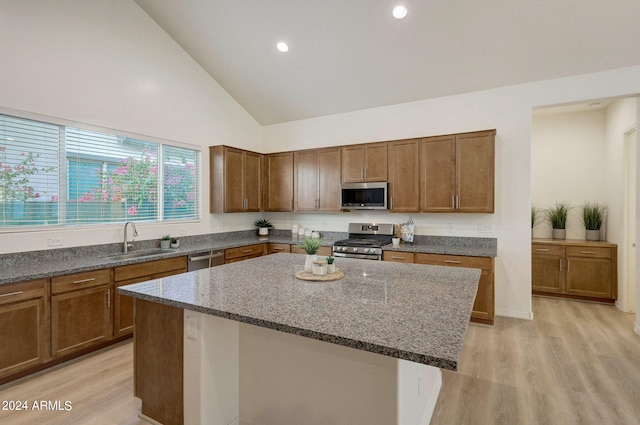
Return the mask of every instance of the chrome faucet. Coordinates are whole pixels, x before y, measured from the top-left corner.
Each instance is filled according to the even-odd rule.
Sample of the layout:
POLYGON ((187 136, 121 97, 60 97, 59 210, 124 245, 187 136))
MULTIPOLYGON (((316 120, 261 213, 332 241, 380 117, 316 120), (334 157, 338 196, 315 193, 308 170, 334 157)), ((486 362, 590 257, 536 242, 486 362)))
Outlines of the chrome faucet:
POLYGON ((133 235, 134 239, 138 234, 134 223, 132 222, 126 222, 124 226, 124 236, 123 253, 127 253, 129 248, 133 248, 133 237, 131 242, 127 242, 127 227, 130 223, 133 229, 133 235))

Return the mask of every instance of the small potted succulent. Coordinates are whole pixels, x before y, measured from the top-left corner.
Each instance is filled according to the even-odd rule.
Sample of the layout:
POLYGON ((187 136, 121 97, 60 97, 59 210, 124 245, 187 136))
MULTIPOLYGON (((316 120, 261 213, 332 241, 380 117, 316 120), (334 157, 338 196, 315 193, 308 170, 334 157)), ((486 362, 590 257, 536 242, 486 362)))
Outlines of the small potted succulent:
POLYGON ((172 237, 170 238, 171 244, 171 248, 179 248, 180 244, 180 238, 172 237))
POLYGON ((604 220, 606 211, 604 206, 596 202, 586 202, 583 207, 583 221, 585 226, 586 240, 591 241, 596 241, 600 240, 600 230, 604 220))
POLYGON ((305 251, 307 255, 305 261, 305 271, 312 272, 313 261, 317 261, 317 253, 323 243, 323 239, 309 238, 305 237, 303 241, 299 245, 305 251))
POLYGON ((269 232, 269 228, 271 228, 274 226, 267 219, 263 218, 262 218, 255 221, 254 225, 259 228, 259 230, 258 234, 261 236, 267 236, 269 232))
POLYGON ((569 204, 565 202, 556 202, 555 205, 546 211, 547 218, 552 226, 552 235, 553 239, 566 239, 566 228, 569 206, 569 204))
POLYGON ((168 234, 161 236, 160 244, 160 248, 163 249, 169 249, 171 244, 171 238, 168 234))
POLYGON ((327 256, 329 257, 326 257, 327 265, 327 272, 328 274, 336 272, 335 271, 335 263, 334 265, 335 258, 331 256, 327 256))

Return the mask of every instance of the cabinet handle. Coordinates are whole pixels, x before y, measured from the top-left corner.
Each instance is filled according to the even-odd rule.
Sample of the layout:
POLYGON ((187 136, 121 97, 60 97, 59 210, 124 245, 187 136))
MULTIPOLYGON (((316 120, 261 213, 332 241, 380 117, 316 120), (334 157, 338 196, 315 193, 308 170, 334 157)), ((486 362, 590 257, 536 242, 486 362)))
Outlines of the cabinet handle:
POLYGON ((389 208, 392 209, 393 209, 393 197, 390 197, 390 204, 389 208))
POLYGON ((249 249, 241 251, 244 253, 248 253, 252 252, 252 249, 249 249))
POLYGON ((290 201, 290 210, 293 210, 293 198, 291 198, 290 201))
POLYGON ((364 168, 362 168, 362 176, 363 180, 366 180, 366 169, 364 168))
POLYGON ((452 195, 452 209, 455 209, 455 197, 456 196, 452 195))
POLYGON ((542 248, 537 248, 534 250, 539 251, 548 252, 549 250, 550 249, 542 248))
POLYGON ((7 297, 11 296, 18 295, 22 294, 24 291, 15 291, 17 292, 13 292, 5 294, 0 295, 0 298, 7 297))
POLYGON ((460 261, 452 260, 444 260, 445 263, 457 264, 461 264, 461 262, 460 261))
POLYGON ((392 259, 405 259, 405 257, 399 256, 391 256, 392 259))
POLYGON ((110 306, 111 300, 110 293, 110 289, 107 289, 107 308, 111 307, 110 306))
POLYGON ((457 209, 461 208, 459 206, 460 204, 459 199, 459 195, 456 195, 456 209, 457 209))
POLYGON ((564 271, 563 270, 562 263, 562 259, 559 259, 560 268, 559 266, 560 272, 564 271))
POLYGON ((97 279, 95 278, 86 278, 88 279, 84 279, 71 282, 71 284, 78 284, 85 283, 89 282, 94 281, 97 279))
POLYGON ((581 251, 582 254, 597 254, 597 252, 595 251, 581 251))
POLYGON ((284 250, 284 248, 278 247, 274 248, 271 248, 275 251, 279 251, 284 250))
POLYGON ((567 272, 570 272, 570 261, 567 257, 567 272))

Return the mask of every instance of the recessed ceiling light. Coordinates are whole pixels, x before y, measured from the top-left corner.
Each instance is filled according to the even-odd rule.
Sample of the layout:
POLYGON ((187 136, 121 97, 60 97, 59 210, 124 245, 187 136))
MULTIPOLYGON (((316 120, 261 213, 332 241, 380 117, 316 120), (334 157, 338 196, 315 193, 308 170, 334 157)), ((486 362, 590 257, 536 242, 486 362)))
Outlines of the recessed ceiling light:
POLYGON ((289 48, 286 42, 281 41, 279 42, 278 42, 276 46, 279 51, 285 53, 283 52, 287 52, 289 49, 289 48))
POLYGON ((393 12, 392 11, 394 18, 398 19, 402 19, 406 17, 407 13, 408 12, 406 7, 402 5, 397 5, 399 6, 394 7, 393 12))

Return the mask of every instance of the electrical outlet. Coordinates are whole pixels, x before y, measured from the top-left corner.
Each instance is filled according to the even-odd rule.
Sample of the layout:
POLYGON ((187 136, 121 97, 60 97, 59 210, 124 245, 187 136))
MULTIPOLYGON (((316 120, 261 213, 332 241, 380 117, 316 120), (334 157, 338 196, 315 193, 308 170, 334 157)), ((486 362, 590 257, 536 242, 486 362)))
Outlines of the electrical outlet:
POLYGON ((179 228, 178 234, 181 236, 185 236, 187 234, 186 230, 181 228, 180 230, 179 228))
POLYGON ((59 238, 49 238, 47 241, 47 246, 50 247, 57 246, 61 246, 62 244, 62 240, 59 238))
POLYGON ((485 233, 491 233, 492 231, 492 224, 479 224, 478 227, 478 232, 485 233))
POLYGON ((197 322, 195 317, 191 316, 186 316, 187 322, 187 333, 186 331, 188 340, 189 339, 196 340, 197 338, 197 322))
POLYGON ((453 232, 454 230, 454 225, 450 223, 449 223, 447 227, 448 232, 453 232))

